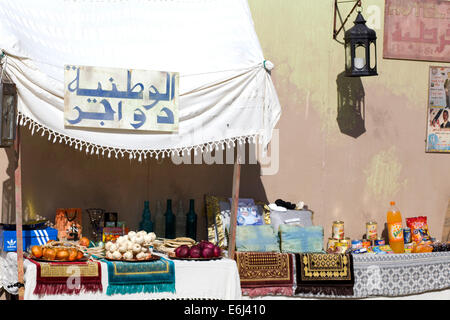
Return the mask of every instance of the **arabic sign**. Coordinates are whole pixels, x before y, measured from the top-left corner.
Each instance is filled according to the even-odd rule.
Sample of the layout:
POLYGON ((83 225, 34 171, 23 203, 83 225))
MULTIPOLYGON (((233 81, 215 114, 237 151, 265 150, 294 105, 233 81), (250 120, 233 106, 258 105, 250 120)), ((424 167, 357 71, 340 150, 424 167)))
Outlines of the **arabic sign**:
POLYGON ((426 148, 427 152, 450 152, 450 67, 440 67, 430 66, 429 85, 428 112, 427 127, 427 144, 426 148))
POLYGON ((434 0, 386 0, 385 13, 384 42, 384 58, 404 59, 434 61, 450 62, 450 1, 434 0))
POLYGON ((65 126, 112 129, 152 131, 167 131, 171 132, 178 131, 178 102, 179 74, 174 72, 166 72, 82 66, 65 65, 64 89, 64 120, 65 126))

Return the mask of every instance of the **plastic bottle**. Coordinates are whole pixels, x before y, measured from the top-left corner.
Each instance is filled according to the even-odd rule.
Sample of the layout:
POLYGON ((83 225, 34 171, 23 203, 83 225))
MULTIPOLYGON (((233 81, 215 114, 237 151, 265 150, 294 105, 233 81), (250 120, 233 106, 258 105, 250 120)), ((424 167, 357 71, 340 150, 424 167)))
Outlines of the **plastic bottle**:
POLYGON ((404 239, 403 234, 402 219, 401 214, 399 210, 396 206, 394 201, 390 201, 390 207, 387 213, 387 222, 388 230, 389 244, 391 248, 394 253, 404 253, 404 239))

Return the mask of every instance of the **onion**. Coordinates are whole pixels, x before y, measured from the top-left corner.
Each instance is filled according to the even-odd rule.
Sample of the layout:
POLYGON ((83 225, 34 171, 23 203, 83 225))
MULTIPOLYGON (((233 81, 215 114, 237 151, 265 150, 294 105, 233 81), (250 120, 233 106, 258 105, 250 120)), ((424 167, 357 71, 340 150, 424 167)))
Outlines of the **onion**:
POLYGON ((202 250, 201 255, 204 258, 212 258, 213 256, 213 249, 211 248, 206 247, 202 250))
POLYGON ((213 256, 216 257, 220 257, 221 255, 221 248, 217 246, 215 246, 213 250, 213 256))
POLYGON ((179 246, 175 251, 176 256, 181 258, 185 258, 189 256, 190 251, 188 246, 186 245, 181 245, 183 246, 179 246))
POLYGON ((199 246, 193 246, 189 251, 189 253, 190 257, 195 258, 200 258, 201 256, 201 250, 199 246))
POLYGON ((205 243, 203 248, 209 248, 213 250, 214 250, 215 246, 216 247, 213 243, 209 242, 205 243))

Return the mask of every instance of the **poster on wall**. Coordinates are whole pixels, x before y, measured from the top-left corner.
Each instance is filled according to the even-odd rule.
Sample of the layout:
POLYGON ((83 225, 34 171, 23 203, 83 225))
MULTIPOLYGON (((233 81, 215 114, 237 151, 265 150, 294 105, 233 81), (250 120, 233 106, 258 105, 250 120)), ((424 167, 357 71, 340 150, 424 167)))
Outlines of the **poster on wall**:
POLYGON ((429 61, 450 62, 450 1, 434 0, 386 0, 385 10, 384 33, 384 40, 383 57, 395 59, 424 60, 429 61))
POLYGON ((167 72, 85 66, 66 65, 64 72, 64 127, 80 127, 100 129, 110 129, 140 131, 157 131, 178 132, 179 72, 167 72))
POLYGON ((450 111, 450 67, 431 66, 429 72, 429 87, 428 108, 427 131, 427 144, 426 148, 427 152, 450 152, 450 119, 449 115, 450 111))

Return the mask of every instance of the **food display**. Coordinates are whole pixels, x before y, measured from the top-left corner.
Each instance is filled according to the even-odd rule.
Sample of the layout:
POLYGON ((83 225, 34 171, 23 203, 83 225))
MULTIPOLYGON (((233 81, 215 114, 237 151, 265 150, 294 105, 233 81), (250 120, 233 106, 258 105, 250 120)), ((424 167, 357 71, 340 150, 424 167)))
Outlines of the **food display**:
POLYGON ((418 216, 420 217, 407 218, 406 221, 407 227, 411 228, 410 229, 411 235, 411 240, 414 242, 419 243, 423 241, 427 241, 431 238, 428 230, 427 217, 425 216, 418 216))
POLYGON ((85 260, 88 258, 85 254, 85 247, 80 245, 78 242, 60 241, 50 240, 44 245, 35 245, 30 248, 29 253, 29 257, 36 260, 45 261, 76 261, 85 260))
POLYGON ((196 244, 196 242, 194 239, 187 237, 177 237, 179 238, 171 239, 156 239, 153 244, 154 250, 168 255, 171 256, 175 256, 175 249, 179 247, 179 246, 186 245, 190 247, 196 244))
POLYGON ((156 238, 156 234, 152 232, 148 233, 145 231, 131 231, 126 235, 120 236, 115 240, 106 242, 104 247, 105 251, 105 258, 109 260, 132 261, 143 261, 152 260, 153 256, 152 257, 151 247, 156 238))
POLYGON ((201 242, 190 247, 187 245, 182 245, 176 248, 174 252, 176 258, 187 259, 214 259, 221 258, 222 252, 221 248, 208 241, 202 240, 201 242))

